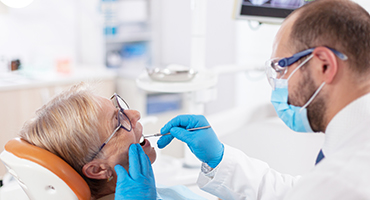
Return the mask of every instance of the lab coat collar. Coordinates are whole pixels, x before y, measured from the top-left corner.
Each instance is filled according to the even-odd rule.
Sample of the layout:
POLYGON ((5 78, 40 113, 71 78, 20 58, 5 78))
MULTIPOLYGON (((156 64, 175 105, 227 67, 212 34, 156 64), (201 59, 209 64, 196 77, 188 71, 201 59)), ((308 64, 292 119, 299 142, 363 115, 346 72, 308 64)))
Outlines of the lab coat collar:
POLYGON ((370 119, 370 92, 352 102, 345 107, 336 115, 334 117, 329 123, 326 130, 325 135, 325 141, 322 150, 325 157, 330 157, 330 155, 336 151, 342 144, 346 142, 348 138, 353 137, 356 132, 352 130, 356 128, 366 119, 370 119))

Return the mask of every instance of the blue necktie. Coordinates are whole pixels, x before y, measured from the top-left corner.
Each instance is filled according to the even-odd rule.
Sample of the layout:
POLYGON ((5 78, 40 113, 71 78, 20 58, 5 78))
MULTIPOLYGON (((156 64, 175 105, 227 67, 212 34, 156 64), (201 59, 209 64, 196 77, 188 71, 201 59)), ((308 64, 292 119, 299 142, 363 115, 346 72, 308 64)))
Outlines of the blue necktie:
POLYGON ((317 157, 315 165, 317 165, 324 157, 325 159, 324 153, 323 155, 322 149, 321 149, 317 157))

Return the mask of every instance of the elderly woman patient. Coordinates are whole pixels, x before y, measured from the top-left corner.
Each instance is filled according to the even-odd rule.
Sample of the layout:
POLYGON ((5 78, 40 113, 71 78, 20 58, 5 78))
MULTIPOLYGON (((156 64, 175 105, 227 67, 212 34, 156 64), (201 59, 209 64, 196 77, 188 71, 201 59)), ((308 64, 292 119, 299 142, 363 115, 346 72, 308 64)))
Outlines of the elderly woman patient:
MULTIPOLYGON (((61 93, 37 111, 36 116, 25 124, 21 131, 21 138, 32 144, 47 150, 62 158, 74 168, 85 180, 90 187, 92 199, 130 199, 131 193, 135 193, 135 188, 124 188, 120 187, 120 182, 131 181, 152 181, 154 184, 154 176, 151 180, 139 179, 146 176, 139 176, 129 173, 138 173, 134 170, 153 175, 151 165, 156 159, 156 152, 147 139, 139 145, 139 142, 142 135, 142 126, 138 121, 140 118, 140 113, 135 110, 130 110, 127 104, 119 95, 115 94, 109 99, 95 95, 86 83, 82 83, 72 87, 68 90, 61 93)), ((148 191, 148 197, 157 195, 157 199, 204 199, 193 193, 185 187, 179 186, 168 188, 156 188, 156 191, 148 191)))

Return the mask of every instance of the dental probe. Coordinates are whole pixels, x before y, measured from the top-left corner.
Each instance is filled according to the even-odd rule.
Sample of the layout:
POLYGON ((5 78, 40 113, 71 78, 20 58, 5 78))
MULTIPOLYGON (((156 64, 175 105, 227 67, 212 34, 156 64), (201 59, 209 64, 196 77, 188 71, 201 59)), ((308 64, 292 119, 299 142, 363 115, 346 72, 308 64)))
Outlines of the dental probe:
MULTIPOLYGON (((162 136, 167 135, 171 134, 170 133, 160 134, 162 133, 157 133, 155 134, 143 136, 141 137, 140 142, 141 143, 143 142, 145 138, 154 137, 162 136)), ((186 129, 188 131, 192 131, 204 129, 211 128, 210 124, 209 126, 198 127, 194 128, 186 129)))

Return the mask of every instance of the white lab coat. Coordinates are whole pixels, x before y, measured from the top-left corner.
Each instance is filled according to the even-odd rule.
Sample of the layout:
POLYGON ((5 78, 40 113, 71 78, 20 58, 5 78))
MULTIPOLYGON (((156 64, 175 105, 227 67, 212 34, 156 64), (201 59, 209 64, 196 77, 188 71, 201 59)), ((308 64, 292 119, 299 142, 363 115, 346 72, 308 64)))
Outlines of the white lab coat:
POLYGON ((206 174, 201 172, 198 179, 198 184, 200 188, 222 199, 230 199, 267 200, 272 199, 301 200, 311 199, 318 200, 341 200, 351 200, 370 199, 370 93, 351 103, 343 109, 332 119, 327 128, 325 137, 325 141, 322 149, 325 157, 319 164, 314 167, 312 171, 300 177, 295 177, 278 173, 269 167, 266 163, 249 157, 242 152, 226 145, 223 159, 217 167, 212 171, 206 174))

